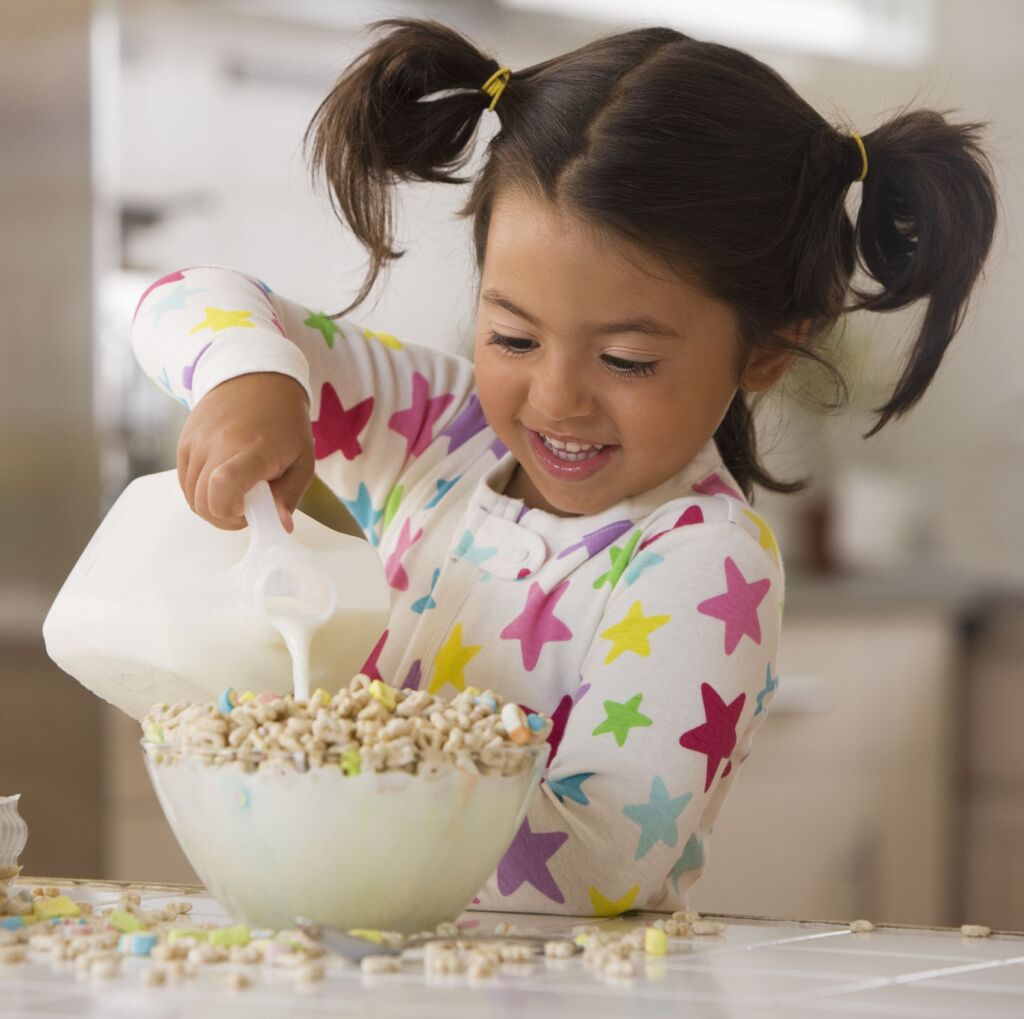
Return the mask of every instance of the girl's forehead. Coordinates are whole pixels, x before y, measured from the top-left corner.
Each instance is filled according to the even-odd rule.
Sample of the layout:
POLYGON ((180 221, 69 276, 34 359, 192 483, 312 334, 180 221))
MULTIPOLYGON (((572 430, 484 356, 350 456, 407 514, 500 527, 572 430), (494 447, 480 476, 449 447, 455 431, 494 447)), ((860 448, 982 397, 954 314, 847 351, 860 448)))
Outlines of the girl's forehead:
POLYGON ((481 303, 507 307, 510 302, 527 311, 531 304, 572 305, 589 318, 594 308, 604 308, 605 317, 644 312, 658 321, 707 313, 720 304, 669 270, 665 264, 627 240, 552 205, 516 194, 502 196, 495 204, 490 221, 479 292, 481 303), (509 300, 504 304, 486 298, 496 291, 509 300))

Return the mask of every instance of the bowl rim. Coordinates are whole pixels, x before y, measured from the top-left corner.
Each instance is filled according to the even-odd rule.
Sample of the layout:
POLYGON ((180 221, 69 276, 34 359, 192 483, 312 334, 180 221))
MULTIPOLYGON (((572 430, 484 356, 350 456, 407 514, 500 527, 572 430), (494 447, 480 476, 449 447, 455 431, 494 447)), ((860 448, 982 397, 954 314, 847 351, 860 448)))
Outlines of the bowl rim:
MULTIPOLYGON (((313 770, 324 765, 310 765, 310 752, 303 750, 295 751, 277 750, 240 752, 239 748, 232 747, 208 748, 190 745, 186 746, 165 742, 157 742, 144 737, 138 741, 147 760, 158 754, 198 760, 202 763, 211 763, 203 759, 210 757, 218 758, 225 763, 248 763, 257 764, 270 760, 290 761, 303 770, 313 770)), ((515 744, 500 748, 507 754, 519 755, 537 758, 550 751, 550 744, 545 741, 540 743, 519 745, 515 744)), ((442 761, 456 765, 462 760, 480 761, 484 751, 491 748, 460 748, 459 752, 440 753, 442 761)), ((332 764, 339 763, 344 752, 339 750, 326 750, 321 756, 332 764)), ((403 768, 370 769, 375 772, 404 771, 403 768)))

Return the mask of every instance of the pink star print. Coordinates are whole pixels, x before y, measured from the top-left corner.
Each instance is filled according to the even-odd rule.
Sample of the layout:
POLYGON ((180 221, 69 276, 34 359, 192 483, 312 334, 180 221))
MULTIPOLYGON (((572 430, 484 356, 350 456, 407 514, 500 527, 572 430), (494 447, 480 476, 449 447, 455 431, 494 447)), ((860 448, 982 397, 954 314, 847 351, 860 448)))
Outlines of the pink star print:
POLYGON ((692 486, 695 492, 706 495, 723 494, 741 501, 745 501, 740 493, 725 483, 719 474, 716 472, 692 486))
POLYGON ((732 558, 727 556, 724 561, 727 587, 727 592, 701 602, 697 607, 698 612, 723 620, 726 625, 724 645, 725 655, 731 655, 744 634, 750 636, 757 645, 761 643, 761 631, 756 609, 770 588, 771 582, 768 578, 752 582, 747 582, 732 558))
POLYGON ((322 459, 340 450, 347 460, 352 460, 363 451, 358 436, 369 420, 374 402, 372 395, 347 410, 343 406, 336 392, 329 382, 322 386, 319 418, 312 423, 315 459, 322 459))
POLYGON ((391 553, 385 565, 385 576, 391 586, 399 590, 407 590, 409 585, 409 578, 401 562, 402 557, 411 545, 415 543, 423 534, 423 528, 419 529, 414 536, 410 536, 412 530, 408 516, 403 522, 395 550, 391 553))
POLYGON ((673 530, 682 526, 694 524, 703 523, 704 519, 703 513, 701 509, 698 505, 691 505, 681 514, 672 527, 656 533, 642 542, 637 550, 639 552, 643 551, 646 547, 659 538, 673 530))
POLYGON ((450 393, 435 397, 429 396, 429 382, 420 372, 414 372, 412 380, 413 384, 412 404, 407 409, 393 413, 388 422, 390 428, 406 438, 408 444, 405 456, 418 456, 423 452, 432 440, 432 428, 447 406, 454 399, 454 395, 450 393))
POLYGON ((373 679, 383 679, 378 667, 379 658, 389 634, 389 629, 385 629, 380 636, 375 646, 359 671, 373 679))
POLYGON ((502 630, 500 637, 504 639, 517 639, 521 641, 521 651, 524 668, 528 671, 533 671, 545 642, 552 641, 564 641, 572 638, 572 632, 566 624, 554 616, 555 606, 569 585, 569 580, 565 580, 546 595, 538 582, 532 582, 528 593, 526 606, 520 614, 502 630))
MULTIPOLYGON (((701 690, 706 719, 704 723, 682 734, 679 739, 680 746, 708 755, 704 792, 710 788, 719 764, 731 755, 736 743, 736 728, 746 696, 743 692, 727 706, 714 688, 709 683, 702 683, 701 690)), ((723 776, 729 769, 728 764, 723 776)))

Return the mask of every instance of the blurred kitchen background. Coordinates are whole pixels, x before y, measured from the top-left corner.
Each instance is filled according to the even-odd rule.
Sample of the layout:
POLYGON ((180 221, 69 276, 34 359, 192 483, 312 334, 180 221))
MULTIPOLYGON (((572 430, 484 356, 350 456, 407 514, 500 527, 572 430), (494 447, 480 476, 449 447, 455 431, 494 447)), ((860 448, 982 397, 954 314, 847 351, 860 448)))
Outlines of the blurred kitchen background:
MULTIPOLYGON (((45 658, 40 629, 45 612, 104 512, 132 477, 171 467, 184 410, 140 374, 129 348, 128 325, 138 296, 158 275, 193 264, 224 264, 252 272, 292 298, 332 311, 348 302, 364 272, 363 255, 310 184, 301 153, 301 133, 332 81, 365 43, 367 22, 398 13, 429 15, 457 26, 515 70, 614 30, 663 22, 695 36, 745 48, 780 71, 827 119, 866 133, 905 101, 991 122, 986 138, 1004 204, 995 249, 961 332, 925 400, 906 418, 865 443, 860 437, 891 386, 920 314, 849 317, 843 357, 854 401, 842 417, 810 414, 799 399, 820 383, 795 373, 760 414, 761 445, 776 476, 815 478, 801 496, 758 495, 756 505, 775 527, 789 571, 779 690, 750 762, 721 816, 695 907, 747 914, 1024 928, 1024 737, 1024 350, 1019 322, 1022 263, 1016 226, 1024 212, 1023 7, 1015 0, 459 0, 427 3, 342 0, 4 0, 0 5, 0 652, 0 794, 20 792, 31 835, 23 860, 29 874, 193 881, 141 769, 135 724, 78 686, 45 658)), ((352 318, 407 339, 468 352, 473 310, 468 225, 453 218, 465 190, 431 185, 405 189, 399 238, 409 250, 352 318)), ((478 154, 497 122, 483 117, 478 154)), ((343 517, 321 497, 318 513, 343 517)))

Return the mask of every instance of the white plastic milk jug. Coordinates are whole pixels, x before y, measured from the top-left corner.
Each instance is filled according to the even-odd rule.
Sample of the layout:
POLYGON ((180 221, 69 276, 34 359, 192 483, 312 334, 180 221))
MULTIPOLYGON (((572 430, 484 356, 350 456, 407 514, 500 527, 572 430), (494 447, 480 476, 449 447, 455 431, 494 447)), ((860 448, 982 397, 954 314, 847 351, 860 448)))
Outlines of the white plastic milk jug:
POLYGON ((112 506, 63 585, 44 622, 43 635, 49 657, 84 686, 138 720, 156 703, 215 699, 228 685, 238 690, 296 692, 303 696, 319 686, 332 693, 358 673, 386 625, 390 612, 390 594, 379 555, 366 541, 325 527, 299 511, 294 514, 295 532, 288 537, 276 516, 269 488, 264 482, 245 497, 248 529, 226 532, 199 518, 187 505, 174 470, 133 480, 112 506))

